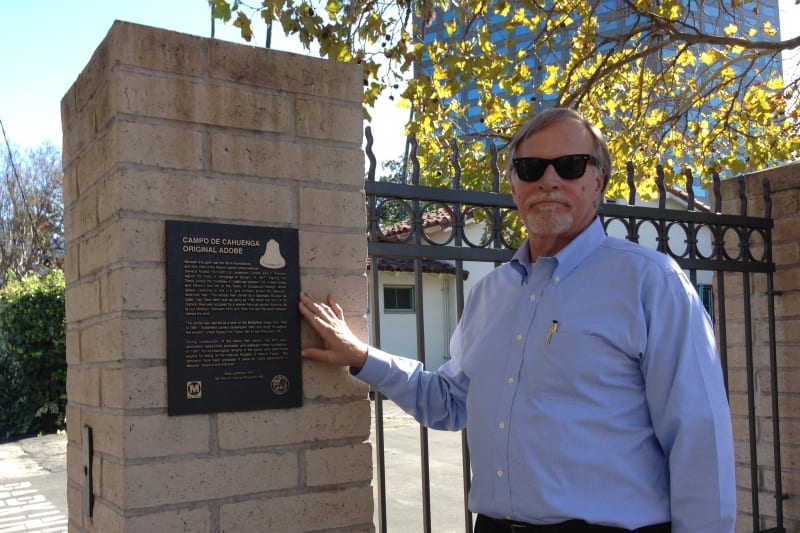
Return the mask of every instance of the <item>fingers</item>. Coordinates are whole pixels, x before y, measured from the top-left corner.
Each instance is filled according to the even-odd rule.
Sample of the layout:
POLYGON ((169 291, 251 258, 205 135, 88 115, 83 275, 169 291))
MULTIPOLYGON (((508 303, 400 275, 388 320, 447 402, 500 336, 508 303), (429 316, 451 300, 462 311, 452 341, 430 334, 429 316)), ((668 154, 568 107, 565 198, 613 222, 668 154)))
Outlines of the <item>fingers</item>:
POLYGON ((343 310, 339 304, 335 300, 332 293, 328 293, 327 298, 328 305, 338 319, 343 320, 344 318, 344 314, 343 310))

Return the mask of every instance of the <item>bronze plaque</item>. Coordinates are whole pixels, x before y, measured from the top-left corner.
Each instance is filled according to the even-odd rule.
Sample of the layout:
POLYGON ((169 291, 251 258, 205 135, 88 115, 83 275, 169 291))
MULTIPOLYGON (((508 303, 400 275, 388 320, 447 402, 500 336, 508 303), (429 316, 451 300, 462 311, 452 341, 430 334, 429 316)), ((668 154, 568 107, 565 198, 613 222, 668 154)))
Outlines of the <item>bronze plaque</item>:
POLYGON ((172 415, 296 407, 302 405, 302 390, 300 344, 298 231, 294 229, 176 221, 166 221, 168 376, 168 413, 172 415))

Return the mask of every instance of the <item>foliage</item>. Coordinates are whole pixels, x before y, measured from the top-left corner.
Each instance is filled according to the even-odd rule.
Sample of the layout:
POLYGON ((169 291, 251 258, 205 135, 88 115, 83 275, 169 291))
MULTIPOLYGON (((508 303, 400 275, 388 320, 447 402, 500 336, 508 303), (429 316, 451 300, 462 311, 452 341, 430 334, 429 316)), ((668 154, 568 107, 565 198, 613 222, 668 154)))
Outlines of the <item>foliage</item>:
POLYGON ((31 274, 41 274, 52 268, 63 268, 63 215, 61 153, 52 143, 45 143, 38 147, 21 154, 9 148, 0 163, 3 185, 0 189, 0 286, 5 282, 4 273, 9 271, 18 278, 31 274))
MULTIPOLYGON (((798 80, 782 80, 778 68, 781 51, 800 47, 800 38, 778 41, 774 26, 746 27, 747 15, 759 11, 759 0, 738 0, 730 2, 623 0, 620 4, 585 0, 462 0, 264 0, 260 6, 250 7, 238 0, 210 0, 215 17, 235 21, 245 39, 252 38, 252 21, 255 16, 280 23, 285 33, 297 35, 306 48, 318 43, 320 56, 364 66, 364 101, 367 114, 380 93, 402 90, 403 102, 414 110, 407 131, 419 139, 422 168, 435 170, 423 179, 431 185, 448 180, 452 173, 446 153, 455 142, 478 181, 464 185, 482 189, 486 180, 486 140, 502 149, 516 129, 542 106, 573 106, 606 131, 615 161, 633 160, 636 168, 652 168, 663 162, 668 180, 675 180, 688 164, 697 177, 708 179, 712 171, 735 174, 760 169, 797 158, 800 151, 796 97, 798 80), (457 97, 463 88, 472 88, 480 93, 479 123, 462 120, 468 111, 457 97), (722 10, 731 22, 713 35, 702 31, 712 9, 722 10), (423 44, 430 20, 440 16, 447 34, 423 44)), ((617 164, 609 192, 618 195, 625 180, 623 164, 617 164)))
POLYGON ((53 432, 64 427, 66 399, 66 360, 65 335, 64 278, 62 270, 53 270, 44 277, 32 276, 19 280, 10 280, 0 291, 0 400, 0 438, 53 432))

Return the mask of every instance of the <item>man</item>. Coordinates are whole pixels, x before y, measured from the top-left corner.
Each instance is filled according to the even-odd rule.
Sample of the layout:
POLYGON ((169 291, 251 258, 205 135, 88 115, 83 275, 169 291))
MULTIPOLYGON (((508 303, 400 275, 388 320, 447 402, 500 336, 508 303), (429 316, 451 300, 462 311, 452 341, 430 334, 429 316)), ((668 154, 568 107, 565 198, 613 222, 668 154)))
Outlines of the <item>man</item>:
POLYGON ((418 362, 390 355, 361 343, 346 326, 342 311, 329 294, 327 306, 302 294, 299 310, 324 340, 324 348, 305 348, 303 356, 350 367, 353 374, 381 391, 424 424, 435 429, 467 429, 473 477, 468 506, 477 516, 476 533, 634 531, 686 533, 732 533, 736 516, 733 444, 730 417, 711 323, 695 291, 678 266, 668 256, 606 235, 595 213, 610 175, 610 156, 602 133, 578 114, 568 109, 553 109, 537 115, 511 140, 508 170, 513 199, 529 235, 511 261, 495 269, 474 287, 450 344, 451 360, 434 372, 423 371, 418 362))

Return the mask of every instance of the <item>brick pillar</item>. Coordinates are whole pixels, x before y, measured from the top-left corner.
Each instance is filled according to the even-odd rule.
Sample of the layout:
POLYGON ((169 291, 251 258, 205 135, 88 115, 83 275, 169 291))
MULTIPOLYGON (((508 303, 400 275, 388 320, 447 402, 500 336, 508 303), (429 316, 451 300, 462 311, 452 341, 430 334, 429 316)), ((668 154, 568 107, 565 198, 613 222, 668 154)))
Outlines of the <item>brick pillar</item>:
MULTIPOLYGON (((800 348, 800 230, 800 162, 748 175, 745 180, 749 216, 763 217, 766 210, 762 184, 765 177, 770 181, 773 219, 773 258, 776 264, 774 277, 775 325, 777 351, 779 406, 783 493, 790 497, 784 501, 784 525, 788 533, 800 533, 800 348)), ((775 527, 773 443, 769 359, 766 276, 762 274, 750 275, 750 286, 756 401, 756 432, 759 475, 761 525, 766 528, 775 527)), ((729 360, 730 392, 738 464, 737 475, 739 513, 737 532, 752 531, 751 483, 744 341, 743 275, 725 274, 729 360)), ((740 214, 739 185, 737 179, 722 182, 723 213, 740 214)), ((756 258, 763 253, 762 241, 757 238, 751 240, 756 258)))
MULTIPOLYGON (((338 294, 356 332, 367 338, 366 305, 362 130, 362 77, 360 67, 116 22, 62 102, 67 294, 69 530, 77 532, 138 532, 349 531, 372 532, 372 457, 369 443, 370 409, 365 388, 344 371, 308 362, 303 365, 303 408, 167 417, 167 375, 165 241, 165 219, 299 228, 302 289, 321 298, 329 288, 338 294), (93 430, 93 516, 84 515, 83 426, 93 430)), ((303 324, 302 344, 319 342, 303 324)))

